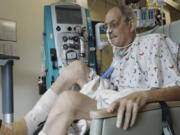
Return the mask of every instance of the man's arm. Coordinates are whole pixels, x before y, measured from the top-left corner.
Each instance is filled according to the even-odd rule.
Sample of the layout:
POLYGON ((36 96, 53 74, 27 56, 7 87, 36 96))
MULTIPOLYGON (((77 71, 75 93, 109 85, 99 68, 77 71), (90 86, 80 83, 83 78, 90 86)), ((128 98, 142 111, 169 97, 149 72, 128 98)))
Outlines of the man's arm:
MULTIPOLYGON (((148 84, 152 87, 168 87, 154 90, 137 92, 133 93, 114 102, 113 102, 107 110, 108 112, 112 112, 116 109, 118 113, 117 116, 117 121, 116 126, 120 128, 123 124, 123 128, 126 129, 133 126, 135 122, 138 112, 146 103, 158 101, 167 101, 180 100, 180 87, 174 86, 176 82, 180 83, 179 76, 179 71, 177 68, 177 55, 178 45, 173 42, 167 36, 159 34, 154 34, 156 35, 151 35, 151 37, 149 36, 152 42, 147 43, 149 49, 145 50, 147 51, 147 59, 146 57, 147 63, 146 62, 147 67, 143 67, 146 72, 148 72, 147 77, 146 75, 148 81, 149 80, 148 84)), ((143 48, 142 45, 141 48, 143 48)))
POLYGON ((163 88, 156 90, 146 91, 146 92, 148 96, 148 100, 147 102, 163 101, 173 101, 180 100, 180 86, 175 86, 173 87, 163 88))
POLYGON ((166 88, 163 88, 156 90, 143 91, 139 92, 135 92, 117 100, 110 105, 107 110, 110 113, 116 110, 117 110, 117 120, 116 125, 118 128, 123 126, 123 130, 124 128, 125 130, 134 125, 138 112, 144 105, 151 102, 162 101, 173 101, 180 100, 180 87, 176 86, 172 87, 166 88), (123 122, 123 118, 124 120, 124 125, 123 122))

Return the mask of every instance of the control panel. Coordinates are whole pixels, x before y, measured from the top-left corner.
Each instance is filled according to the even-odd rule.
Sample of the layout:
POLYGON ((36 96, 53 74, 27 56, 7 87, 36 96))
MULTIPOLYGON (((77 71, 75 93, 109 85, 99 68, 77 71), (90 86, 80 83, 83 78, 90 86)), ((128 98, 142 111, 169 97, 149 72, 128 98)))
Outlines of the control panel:
POLYGON ((75 60, 79 60, 85 63, 90 67, 96 70, 96 52, 93 35, 92 29, 92 25, 89 13, 89 10, 82 7, 76 4, 71 4, 64 3, 60 4, 56 4, 50 5, 44 7, 44 31, 43 35, 44 39, 44 47, 45 55, 46 61, 45 59, 46 83, 46 88, 48 89, 61 73, 61 70, 75 60))
POLYGON ((66 5, 60 5, 54 4, 56 5, 51 5, 52 18, 53 28, 54 34, 55 44, 58 60, 58 67, 62 68, 66 66, 70 63, 75 60, 80 60, 86 63, 88 63, 88 37, 87 24, 85 10, 84 8, 78 6, 66 5))

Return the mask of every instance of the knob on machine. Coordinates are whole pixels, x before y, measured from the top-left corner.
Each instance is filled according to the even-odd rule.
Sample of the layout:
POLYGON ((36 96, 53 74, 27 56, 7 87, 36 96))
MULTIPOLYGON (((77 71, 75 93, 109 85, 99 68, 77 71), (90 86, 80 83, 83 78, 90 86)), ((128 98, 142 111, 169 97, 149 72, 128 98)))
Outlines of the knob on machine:
POLYGON ((68 39, 68 37, 67 36, 63 36, 63 38, 62 38, 65 43, 68 39))

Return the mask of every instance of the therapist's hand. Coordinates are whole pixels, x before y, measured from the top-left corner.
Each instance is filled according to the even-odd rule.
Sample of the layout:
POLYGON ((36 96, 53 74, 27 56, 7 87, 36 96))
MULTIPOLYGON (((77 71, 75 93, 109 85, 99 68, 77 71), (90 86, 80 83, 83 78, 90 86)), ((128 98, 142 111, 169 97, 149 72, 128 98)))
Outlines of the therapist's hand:
POLYGON ((107 110, 110 114, 111 113, 116 110, 117 110, 117 119, 116 124, 117 128, 123 127, 124 130, 127 130, 128 128, 133 126, 135 122, 139 109, 140 109, 147 103, 148 97, 147 93, 143 91, 144 92, 135 92, 117 100, 111 104, 110 105, 107 110))

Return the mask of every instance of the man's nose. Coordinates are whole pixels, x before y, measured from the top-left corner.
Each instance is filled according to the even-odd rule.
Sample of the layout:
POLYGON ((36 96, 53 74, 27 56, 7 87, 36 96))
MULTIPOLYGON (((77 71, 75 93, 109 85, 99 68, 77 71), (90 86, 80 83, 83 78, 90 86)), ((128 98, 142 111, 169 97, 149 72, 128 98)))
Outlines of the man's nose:
POLYGON ((109 27, 108 26, 107 33, 112 33, 112 29, 109 27))

